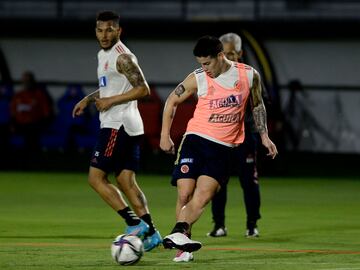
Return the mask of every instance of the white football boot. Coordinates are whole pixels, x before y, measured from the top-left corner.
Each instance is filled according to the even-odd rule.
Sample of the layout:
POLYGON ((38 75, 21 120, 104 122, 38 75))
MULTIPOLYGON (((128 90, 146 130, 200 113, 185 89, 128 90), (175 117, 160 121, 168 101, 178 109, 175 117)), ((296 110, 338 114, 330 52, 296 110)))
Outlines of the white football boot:
POLYGON ((194 260, 194 257, 192 253, 191 252, 181 251, 183 250, 178 250, 174 259, 172 260, 175 262, 189 262, 194 260))
POLYGON ((201 242, 196 241, 192 240, 189 238, 184 234, 177 232, 164 237, 163 242, 163 247, 167 249, 171 249, 175 248, 183 251, 190 252, 196 251, 200 249, 202 246, 201 242))

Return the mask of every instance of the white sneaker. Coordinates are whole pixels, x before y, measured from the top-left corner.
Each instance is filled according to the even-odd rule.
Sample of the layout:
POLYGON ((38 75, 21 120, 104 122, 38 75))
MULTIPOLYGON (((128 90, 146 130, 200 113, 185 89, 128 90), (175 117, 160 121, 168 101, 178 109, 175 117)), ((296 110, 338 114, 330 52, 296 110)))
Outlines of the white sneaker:
POLYGON ((251 230, 249 229, 247 229, 246 232, 245 237, 248 238, 258 238, 259 236, 259 230, 258 232, 257 228, 255 228, 251 230))
POLYGON ((227 236, 227 228, 225 227, 221 227, 217 228, 215 227, 212 231, 207 233, 207 236, 214 237, 222 237, 227 236))
POLYGON ((188 252, 192 252, 200 249, 202 246, 201 242, 191 240, 185 235, 181 233, 177 232, 164 237, 163 242, 163 244, 164 248, 169 249, 175 248, 184 251, 188 252))
POLYGON ((180 250, 178 250, 174 259, 172 260, 175 262, 186 262, 193 261, 194 259, 194 257, 192 253, 191 252, 187 252, 180 250))

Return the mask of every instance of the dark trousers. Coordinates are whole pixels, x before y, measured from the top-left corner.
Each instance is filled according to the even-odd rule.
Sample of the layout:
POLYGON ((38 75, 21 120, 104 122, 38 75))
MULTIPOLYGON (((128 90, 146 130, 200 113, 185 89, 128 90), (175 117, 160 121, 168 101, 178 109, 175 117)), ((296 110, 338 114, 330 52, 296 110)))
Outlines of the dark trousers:
MULTIPOLYGON (((247 217, 247 227, 254 225, 261 216, 260 213, 260 193, 256 163, 256 153, 258 138, 258 134, 250 133, 246 133, 246 135, 244 143, 234 149, 232 154, 233 166, 239 178, 240 183, 243 190, 243 195, 247 217)), ((213 220, 216 227, 225 226, 225 209, 227 198, 227 186, 223 186, 220 190, 214 197, 212 200, 212 210, 213 220)))

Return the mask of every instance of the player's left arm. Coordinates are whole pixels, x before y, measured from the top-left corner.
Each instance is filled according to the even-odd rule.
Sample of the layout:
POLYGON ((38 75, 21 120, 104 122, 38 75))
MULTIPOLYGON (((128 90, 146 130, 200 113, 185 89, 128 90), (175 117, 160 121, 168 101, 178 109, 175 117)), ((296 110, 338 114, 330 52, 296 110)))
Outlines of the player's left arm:
POLYGON ((117 95, 111 97, 101 98, 96 100, 96 105, 99 111, 105 111, 115 105, 128 102, 128 101, 137 100, 146 96, 150 94, 150 89, 146 81, 142 71, 132 55, 126 54, 122 54, 118 56, 116 65, 118 72, 124 75, 129 81, 133 88, 125 93, 117 95))
POLYGON ((254 70, 253 82, 252 86, 250 90, 250 99, 254 121, 261 138, 263 144, 269 151, 267 155, 271 156, 273 159, 278 154, 277 149, 275 145, 268 136, 267 121, 267 115, 262 96, 262 91, 261 80, 260 76, 257 71, 254 70))
POLYGON ((78 116, 80 116, 84 111, 87 106, 92 102, 96 102, 100 95, 99 93, 99 89, 91 93, 85 97, 76 104, 73 109, 72 114, 73 117, 78 116))

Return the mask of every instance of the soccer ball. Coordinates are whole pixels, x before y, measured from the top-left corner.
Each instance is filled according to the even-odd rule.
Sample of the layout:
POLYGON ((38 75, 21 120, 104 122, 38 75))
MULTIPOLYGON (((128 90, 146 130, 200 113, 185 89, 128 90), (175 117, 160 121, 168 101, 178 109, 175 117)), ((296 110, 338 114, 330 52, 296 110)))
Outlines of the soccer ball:
POLYGON ((144 249, 143 244, 140 238, 136 236, 132 235, 123 234, 116 237, 111 246, 111 254, 113 258, 118 264, 123 265, 129 265, 137 263, 144 254, 144 249))

